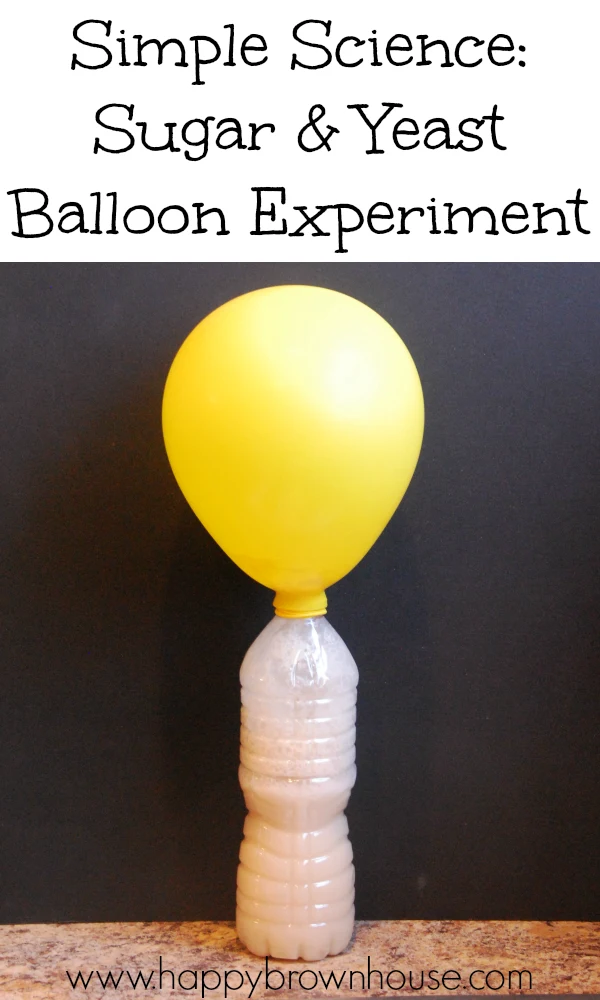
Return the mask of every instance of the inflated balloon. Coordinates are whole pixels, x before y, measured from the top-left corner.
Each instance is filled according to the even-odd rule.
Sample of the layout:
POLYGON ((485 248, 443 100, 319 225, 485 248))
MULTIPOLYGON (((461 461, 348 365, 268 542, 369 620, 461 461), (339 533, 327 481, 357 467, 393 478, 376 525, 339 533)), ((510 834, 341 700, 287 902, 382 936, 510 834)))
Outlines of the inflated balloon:
POLYGON ((372 546, 399 504, 415 469, 423 433, 423 399, 419 377, 408 350, 390 325, 370 308, 346 295, 316 287, 284 286, 257 290, 228 302, 207 316, 187 338, 173 362, 164 393, 163 426, 168 456, 180 488, 202 523, 225 552, 251 577, 276 591, 275 607, 280 615, 322 614, 326 607, 324 590, 349 572, 372 546))
POLYGON ((242 720, 240 781, 248 808, 238 872, 237 935, 255 954, 312 960, 342 951, 351 939, 354 917, 354 872, 344 810, 356 777, 354 754, 357 669, 350 652, 325 618, 326 589, 349 572, 369 550, 391 517, 412 478, 422 442, 424 413, 420 379, 408 350, 392 327, 373 310, 347 295, 317 287, 283 286, 252 291, 221 306, 200 322, 180 348, 169 373, 163 400, 163 427, 168 457, 181 490, 204 526, 226 553, 251 577, 275 591, 276 616, 249 649, 242 666, 242 720))

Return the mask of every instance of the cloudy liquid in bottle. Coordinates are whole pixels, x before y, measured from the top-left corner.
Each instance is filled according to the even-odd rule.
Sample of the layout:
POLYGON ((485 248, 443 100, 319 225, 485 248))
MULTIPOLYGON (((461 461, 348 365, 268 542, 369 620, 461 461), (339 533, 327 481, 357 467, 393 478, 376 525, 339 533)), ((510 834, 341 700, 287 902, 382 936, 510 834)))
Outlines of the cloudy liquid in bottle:
POLYGON ((312 618, 274 618, 250 647, 240 670, 242 707, 240 783, 249 813, 245 821, 237 884, 237 934, 244 945, 255 954, 283 959, 315 960, 344 951, 352 936, 354 921, 354 869, 345 810, 356 777, 355 738, 357 667, 349 650, 324 616, 312 618))

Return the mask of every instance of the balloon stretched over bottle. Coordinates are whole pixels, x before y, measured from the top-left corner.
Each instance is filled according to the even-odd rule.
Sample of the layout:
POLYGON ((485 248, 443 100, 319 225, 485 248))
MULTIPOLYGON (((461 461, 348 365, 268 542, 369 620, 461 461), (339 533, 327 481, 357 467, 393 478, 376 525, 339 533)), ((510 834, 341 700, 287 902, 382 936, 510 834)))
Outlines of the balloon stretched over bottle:
POLYGON ((372 309, 349 296, 320 287, 278 286, 251 292, 227 302, 201 321, 183 343, 170 369, 163 399, 163 428, 168 457, 181 490, 206 529, 229 556, 251 577, 274 591, 277 614, 290 617, 307 617, 325 613, 325 589, 347 574, 369 550, 386 525, 406 491, 417 462, 423 437, 424 409, 420 378, 407 348, 392 327, 372 309))

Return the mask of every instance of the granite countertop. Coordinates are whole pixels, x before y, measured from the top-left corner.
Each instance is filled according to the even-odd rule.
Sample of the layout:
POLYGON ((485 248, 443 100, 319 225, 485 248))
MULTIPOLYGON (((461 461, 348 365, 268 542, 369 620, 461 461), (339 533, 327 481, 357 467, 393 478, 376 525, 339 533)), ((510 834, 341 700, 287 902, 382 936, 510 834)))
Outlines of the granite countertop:
POLYGON ((386 996, 417 992, 429 996, 452 993, 491 994, 513 993, 600 994, 600 923, 477 921, 386 921, 357 923, 351 947, 342 955, 311 963, 269 960, 269 989, 265 983, 266 961, 251 956, 237 941, 233 923, 204 922, 6 925, 0 927, 0 996, 3 1000, 117 996, 139 997, 154 989, 154 996, 203 996, 215 998, 317 997, 386 996), (88 982, 87 988, 75 979, 79 970, 88 982), (332 971, 340 983, 339 990, 332 979, 325 986, 332 971), (105 979, 110 970, 118 986, 105 979), (148 984, 139 979, 133 988, 140 971, 148 984), (388 986, 384 979, 395 970, 388 986), (402 989, 402 974, 408 980, 402 989))

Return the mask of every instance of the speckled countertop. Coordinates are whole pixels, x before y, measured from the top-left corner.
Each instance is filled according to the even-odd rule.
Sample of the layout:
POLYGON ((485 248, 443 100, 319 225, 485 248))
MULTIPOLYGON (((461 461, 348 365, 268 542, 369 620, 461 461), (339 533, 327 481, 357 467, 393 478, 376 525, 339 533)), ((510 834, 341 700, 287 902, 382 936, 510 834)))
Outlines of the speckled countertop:
POLYGON ((11 925, 0 927, 0 997, 4 1000, 119 996, 123 997, 158 996, 203 997, 221 998, 316 997, 389 996, 415 992, 431 996, 452 993, 600 994, 600 923, 554 922, 388 921, 358 923, 352 944, 344 954, 318 963, 269 961, 270 979, 267 989, 264 960, 254 958, 238 944, 233 923, 136 923, 11 925), (88 983, 74 985, 79 970, 88 983), (339 990, 332 979, 325 986, 332 971, 340 983, 339 990), (139 971, 147 981, 134 987, 139 971), (118 986, 105 979, 110 970, 118 986), (524 970, 531 972, 531 986, 524 970), (521 970, 521 986, 515 970, 521 970))

